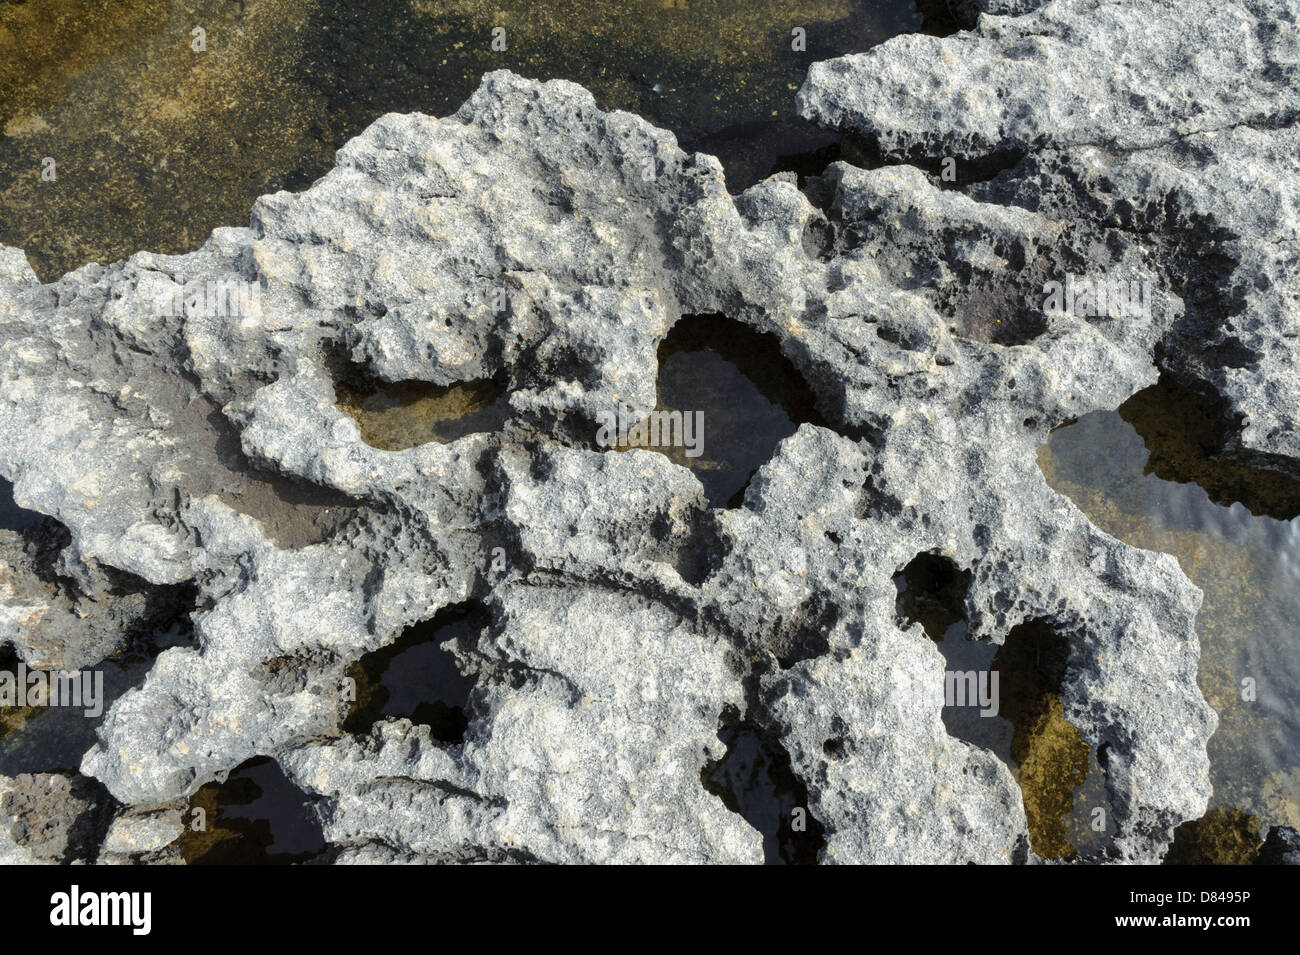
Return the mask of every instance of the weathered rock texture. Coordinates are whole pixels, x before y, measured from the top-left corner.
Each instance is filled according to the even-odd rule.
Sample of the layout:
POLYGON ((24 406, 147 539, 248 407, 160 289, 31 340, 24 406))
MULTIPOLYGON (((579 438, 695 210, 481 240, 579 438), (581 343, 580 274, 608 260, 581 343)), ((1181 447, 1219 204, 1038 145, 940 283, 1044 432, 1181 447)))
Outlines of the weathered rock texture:
POLYGON ((1156 344, 1160 365, 1224 403, 1225 453, 1300 477, 1300 270, 1300 7, 1292 0, 1056 0, 1021 18, 983 17, 974 31, 942 39, 917 35, 813 66, 797 100, 803 116, 868 138, 888 158, 925 163, 948 157, 959 160, 966 189, 974 198, 1025 208, 1055 223, 1082 243, 1116 233, 1136 238, 1160 285, 1181 297, 1185 311, 1156 344), (1005 170, 989 182, 970 182, 1000 165, 1005 170))
POLYGON ((0 776, 0 864, 21 864, 84 863, 94 861, 114 806, 94 781, 78 776, 42 773, 21 775, 14 777, 0 776))
MULTIPOLYGON (((941 189, 916 168, 834 166, 802 192, 790 175, 730 197, 715 159, 680 152, 672 136, 628 114, 602 112, 579 86, 492 73, 456 116, 387 115, 339 152, 337 168, 304 193, 263 197, 248 228, 222 229, 190 256, 139 255, 41 286, 15 249, 0 256, 0 471, 14 481, 16 500, 65 524, 79 560, 127 571, 156 587, 194 584, 197 645, 163 651, 143 686, 117 700, 81 770, 145 818, 257 754, 271 756, 317 804, 332 861, 762 861, 764 836, 701 782, 742 720, 785 755, 828 862, 1003 862, 1033 859, 1017 782, 994 754, 950 736, 941 719, 942 656, 920 627, 897 619, 894 575, 920 553, 938 552, 972 575, 963 610, 973 639, 1001 642, 1015 625, 1034 620, 1066 641, 1069 659, 1058 688, 1067 718, 1103 753, 1115 826, 1103 858, 1157 859, 1178 823, 1202 814, 1209 794, 1205 743, 1217 720, 1197 690, 1194 620, 1200 597, 1172 558, 1130 548, 1100 532, 1043 481, 1034 452, 1055 424, 1118 403, 1157 378, 1156 356, 1187 327, 1191 308, 1139 232, 1099 213, 1077 227, 1054 212, 1067 195, 1063 170, 1045 178, 1041 208, 961 192, 941 189), (697 478, 655 451, 597 451, 595 415, 620 401, 646 412, 655 405, 656 345, 681 316, 716 312, 775 337, 812 386, 828 428, 804 424, 755 476, 739 509, 708 510, 697 478), (478 601, 490 623, 449 647, 475 682, 464 741, 444 744, 406 719, 381 720, 367 733, 342 732, 344 668, 443 606, 478 601), (503 431, 391 452, 371 448, 336 402, 331 369, 340 351, 383 380, 505 379, 514 416, 503 431), (1042 278, 1068 269, 1153 283, 1150 312, 1123 319, 1041 315, 1042 278), (256 282, 255 306, 243 315, 159 314, 180 282, 256 282)), ((158 851, 153 825, 122 823, 102 852, 158 851)), ((22 650, 37 638, 29 627, 5 632, 22 650)))
POLYGON ((1300 834, 1294 828, 1274 826, 1269 831, 1257 863, 1264 865, 1300 865, 1300 834))
POLYGON ((28 668, 72 670, 98 662, 127 646, 132 635, 173 621, 193 597, 188 587, 155 587, 129 573, 92 561, 81 561, 65 527, 48 518, 20 532, 0 528, 0 641, 11 645, 28 668))

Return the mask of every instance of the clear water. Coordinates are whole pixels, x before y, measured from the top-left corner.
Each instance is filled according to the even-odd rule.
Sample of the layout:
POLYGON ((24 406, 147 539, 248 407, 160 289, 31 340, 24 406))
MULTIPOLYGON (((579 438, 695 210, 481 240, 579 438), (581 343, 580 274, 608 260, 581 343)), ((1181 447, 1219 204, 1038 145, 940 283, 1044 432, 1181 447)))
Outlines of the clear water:
POLYGON ((374 0, 359 4, 317 0, 30 0, 0 5, 0 242, 24 248, 46 282, 89 261, 113 262, 142 249, 175 254, 199 247, 216 226, 245 225, 255 197, 281 189, 301 190, 332 168, 334 151, 385 112, 453 113, 477 86, 483 73, 504 67, 531 78, 575 80, 590 89, 601 108, 629 110, 677 134, 682 147, 719 156, 734 190, 754 183, 778 168, 797 168, 806 154, 834 148, 838 139, 793 116, 793 98, 810 63, 873 45, 904 31, 951 28, 941 0, 924 0, 925 19, 911 0, 428 0, 374 0), (56 181, 40 178, 44 158, 56 159, 56 181), (806 51, 791 50, 795 27, 806 29, 806 51), (505 29, 505 50, 492 49, 494 28, 505 29), (203 53, 193 50, 195 27, 205 29, 203 53))
POLYGON ((687 455, 685 446, 657 448, 676 463, 691 469, 703 486, 708 504, 716 508, 740 506, 751 475, 771 457, 780 441, 794 433, 802 422, 824 423, 816 408, 812 391, 792 363, 782 355, 777 338, 759 333, 719 315, 685 316, 675 324, 659 347, 658 408, 662 411, 680 411, 684 416, 699 413, 703 433, 695 456, 687 455))
MULTIPOLYGON (((0 7, 0 242, 21 247, 45 281, 89 261, 112 262, 141 249, 179 253, 198 247, 216 226, 244 224, 256 196, 282 188, 303 189, 332 166, 334 150, 386 111, 453 112, 489 69, 509 68, 529 77, 576 79, 607 109, 627 109, 675 132, 684 147, 718 155, 734 191, 780 169, 799 169, 835 158, 839 140, 793 117, 793 98, 809 62, 869 47, 902 31, 952 29, 939 0, 500 0, 383 0, 359 5, 312 0, 30 0, 0 7), (807 51, 790 50, 792 28, 807 29, 807 51), (493 27, 506 28, 507 50, 491 49, 493 27), (46 156, 58 162, 54 183, 39 176, 46 156), (194 27, 206 30, 206 51, 192 50, 194 27)), ((1199 620, 1202 689, 1222 720, 1210 747, 1216 808, 1243 812, 1256 831, 1271 823, 1300 824, 1300 650, 1300 532, 1288 487, 1203 460, 1183 442, 1156 439, 1169 422, 1130 406, 1126 412, 1091 415, 1055 432, 1039 456, 1045 477, 1103 529, 1136 546, 1173 553, 1206 596, 1199 620), (1241 698, 1246 679, 1254 680, 1254 701, 1241 698)), ((733 334, 690 336, 685 324, 660 353, 660 406, 706 412, 705 455, 677 460, 696 471, 713 506, 736 506, 752 473, 799 422, 819 419, 784 370, 735 355, 733 334)), ((215 859, 250 852, 282 862, 303 858, 319 848, 300 796, 265 763, 254 763, 195 797, 225 818, 221 838, 186 842, 186 857, 215 859)), ((377 447, 403 447, 498 427, 505 413, 500 394, 432 393, 396 387, 342 398, 377 447)), ((0 714, 0 773, 74 768, 93 735, 94 721, 40 711, 0 714)), ((407 715, 460 689, 430 641, 415 640, 367 672, 383 715, 407 715)), ((955 711, 944 715, 954 736, 975 737, 1015 765, 1013 720, 1000 717, 969 727, 955 711)), ((961 623, 950 619, 935 635, 954 669, 986 668, 996 650, 966 641, 961 623)), ((1094 764, 1064 813, 1066 837, 1083 849, 1089 836, 1076 822, 1097 799, 1094 764)), ((104 663, 110 698, 139 682, 148 666, 148 655, 104 663)), ((33 517, 12 506, 11 489, 0 485, 0 528, 22 530, 33 517)), ((713 773, 751 775, 743 733, 733 760, 713 773)))
POLYGON ((1217 463, 1189 444, 1168 419, 1193 416, 1193 406, 1156 401, 1161 396, 1146 394, 1116 412, 1094 413, 1055 431, 1040 453, 1039 462, 1050 485, 1080 507, 1095 525, 1131 545, 1175 555, 1187 576, 1205 592, 1196 626, 1201 648, 1199 679, 1203 694, 1220 716, 1219 726, 1209 745, 1214 793, 1210 806, 1247 812, 1258 832, 1271 824, 1300 825, 1300 596, 1300 518, 1284 519, 1290 505, 1286 479, 1217 463), (1233 496, 1280 515, 1256 514, 1233 496), (1153 472, 1152 461, 1163 471, 1185 479, 1176 481, 1153 472))

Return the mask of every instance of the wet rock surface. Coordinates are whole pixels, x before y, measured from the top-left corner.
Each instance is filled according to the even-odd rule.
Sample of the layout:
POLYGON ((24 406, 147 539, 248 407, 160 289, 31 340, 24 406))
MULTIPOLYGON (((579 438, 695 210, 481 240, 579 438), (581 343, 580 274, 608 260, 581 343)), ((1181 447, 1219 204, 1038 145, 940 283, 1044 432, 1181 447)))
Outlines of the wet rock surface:
MULTIPOLYGON (((1093 144, 1063 142, 1017 168, 1055 162, 1030 203, 1013 172, 962 193, 907 165, 865 170, 838 163, 800 189, 792 173, 729 196, 718 164, 627 113, 603 113, 580 87, 494 72, 455 116, 387 115, 340 151, 336 169, 304 193, 259 199, 249 228, 222 229, 190 256, 140 255, 40 285, 16 249, 0 255, 0 465, 18 504, 59 520, 78 559, 131 573, 153 587, 194 586, 196 644, 163 650, 143 684, 116 701, 81 767, 124 806, 102 849, 106 855, 162 852, 173 807, 257 756, 271 757, 320 819, 324 861, 762 861, 799 832, 811 839, 785 855, 828 862, 1025 862, 1044 854, 1024 808, 1041 806, 996 753, 953 736, 943 721, 944 657, 921 625, 899 617, 896 577, 921 554, 940 555, 959 571, 967 637, 994 646, 1027 624, 1059 655, 1051 687, 1060 715, 1103 760, 1113 828, 1080 858, 1149 861, 1162 857, 1178 825, 1203 814, 1209 794, 1206 742, 1217 721, 1196 685, 1198 592, 1171 558, 1120 544, 1045 484, 1035 451, 1056 424, 1121 402, 1158 379, 1158 365, 1226 375, 1178 344, 1210 307, 1167 281, 1176 244, 1094 211, 1075 229, 1058 212, 1086 205, 1068 171, 1093 144), (681 317, 714 313, 773 337, 815 395, 818 415, 780 443, 733 508, 709 507, 699 479, 661 453, 597 448, 599 414, 625 404, 642 416, 656 407, 657 348, 681 317), (448 606, 477 605, 483 622, 443 644, 471 688, 459 742, 398 716, 349 733, 350 667, 448 606), (496 430, 389 451, 372 446, 338 398, 332 357, 340 351, 381 382, 504 381, 511 413, 496 430), (1102 272, 1153 286, 1149 309, 1123 318, 1041 314, 1039 287, 1057 271, 1102 272), (248 309, 166 308, 180 285, 249 282, 248 309), (737 726, 761 742, 786 787, 773 796, 737 740, 737 726), (317 490, 261 495, 256 510, 226 492, 231 479, 317 490)), ((1286 396, 1254 368, 1228 396, 1242 405, 1265 393, 1273 418, 1240 438, 1270 463, 1290 458, 1286 396)), ((1118 154, 1117 167, 1183 146, 1169 138, 1118 154)), ((1142 177, 1136 166, 1107 180, 1116 196, 1142 177)), ((30 627, 5 634, 24 654, 38 637, 30 627)), ((1080 22, 1098 5, 1051 5, 1080 22)), ((968 155, 1002 140, 964 134, 968 155)), ((706 420, 705 436, 726 433, 728 420, 706 420)), ((1222 114, 1255 116, 1234 99, 1222 114)))

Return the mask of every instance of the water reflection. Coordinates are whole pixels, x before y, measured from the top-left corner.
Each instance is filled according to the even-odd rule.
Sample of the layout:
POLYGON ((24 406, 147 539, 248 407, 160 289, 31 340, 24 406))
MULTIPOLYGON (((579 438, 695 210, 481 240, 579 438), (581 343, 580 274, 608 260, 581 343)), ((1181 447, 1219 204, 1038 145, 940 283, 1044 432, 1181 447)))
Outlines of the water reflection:
POLYGON ((780 441, 794 433, 800 423, 825 424, 815 407, 814 395, 798 371, 782 354, 777 340, 717 314, 682 318, 671 330, 659 347, 658 411, 703 412, 703 440, 699 456, 688 456, 684 447, 672 446, 656 448, 678 464, 690 468, 703 485, 707 499, 712 507, 739 507, 746 487, 754 472, 770 459, 780 441))
POLYGON ((511 413, 505 387, 493 381, 481 380, 442 386, 416 381, 377 384, 368 390, 356 390, 342 383, 336 389, 340 407, 357 420, 364 442, 382 450, 397 451, 432 442, 447 443, 473 433, 499 431, 511 413))
POLYGON ((431 619, 410 627, 392 644, 367 655, 348 669, 348 676, 356 681, 357 698, 342 726, 346 732, 365 733, 379 718, 406 717, 416 724, 430 725, 433 739, 448 743, 460 742, 468 725, 466 709, 476 678, 462 674, 451 653, 441 646, 449 640, 473 642, 486 622, 484 612, 477 605, 461 604, 442 610, 431 619))
POLYGON ((325 848, 323 833, 307 796, 287 779, 275 761, 262 757, 248 761, 233 771, 224 782, 204 785, 192 796, 183 818, 185 831, 178 843, 187 864, 287 864, 311 860, 325 848))
MULTIPOLYGON (((77 772, 84 754, 97 742, 97 730, 111 707, 124 693, 143 684, 158 654, 169 647, 190 645, 193 637, 187 620, 156 632, 115 656, 81 672, 102 674, 101 712, 87 717, 85 707, 63 706, 0 706, 0 774, 11 776, 20 773, 77 772)), ((18 673, 18 658, 9 647, 0 652, 0 671, 18 673)))
MULTIPOLYGON (((724 756, 701 769, 701 780, 705 789, 722 800, 729 810, 740 815, 763 836, 765 863, 772 865, 816 865, 819 852, 824 848, 824 829, 818 820, 807 811, 808 797, 806 787, 792 771, 789 757, 778 741, 767 738, 754 724, 727 719, 717 734, 726 747, 724 756), (802 810, 805 827, 798 832, 792 822, 798 814, 795 809, 802 810)), ((833 759, 840 758, 839 739, 828 740, 827 757, 833 759)))
POLYGON ((1002 644, 968 639, 963 605, 973 575, 939 553, 920 553, 895 578, 898 618, 903 626, 920 623, 928 636, 936 642, 945 659, 944 692, 943 722, 950 735, 993 752, 1011 769, 1019 784, 1033 851, 1045 858, 1070 858, 1100 850, 1116 829, 1098 754, 1066 718, 1060 692, 1068 656, 1068 637, 1042 620, 1029 621, 1010 630, 1002 644))
POLYGON ((1098 527, 1132 545, 1175 555, 1184 571, 1206 595, 1196 623, 1201 649, 1199 680, 1203 694, 1220 716, 1219 728, 1209 743, 1214 807, 1231 807, 1256 816, 1261 825, 1300 825, 1300 585, 1300 520, 1255 515, 1243 503, 1219 504, 1215 500, 1250 501, 1262 510, 1276 511, 1294 490, 1268 472, 1257 482, 1249 471, 1230 465, 1220 468, 1209 455, 1198 451, 1200 430, 1170 426, 1179 418, 1199 413, 1192 404, 1169 404, 1169 387, 1138 394, 1118 412, 1093 413, 1057 430, 1039 452, 1039 463, 1050 486, 1071 498, 1098 527), (1171 462, 1182 462, 1177 474, 1194 475, 1209 488, 1165 479, 1171 462))

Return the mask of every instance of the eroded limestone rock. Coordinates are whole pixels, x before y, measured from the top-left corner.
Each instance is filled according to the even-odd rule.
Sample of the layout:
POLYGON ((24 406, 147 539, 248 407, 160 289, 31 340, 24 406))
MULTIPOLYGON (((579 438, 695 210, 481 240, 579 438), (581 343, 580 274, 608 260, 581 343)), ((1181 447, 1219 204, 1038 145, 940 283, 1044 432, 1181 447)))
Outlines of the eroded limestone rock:
MULTIPOLYGON (((1050 429, 1068 418, 1115 405, 1156 379, 1155 353, 1187 310, 1176 291, 1161 286, 1146 313, 1127 320, 1041 315, 1023 297, 1050 257, 1160 286, 1140 241, 1105 222, 1082 238, 1041 212, 938 189, 918 169, 835 166, 804 193, 786 176, 730 197, 715 159, 682 153, 671 136, 626 113, 602 113, 581 87, 495 72, 453 117, 386 116, 339 152, 338 167, 303 194, 264 196, 246 229, 219 229, 199 252, 86 267, 42 287, 14 249, 0 257, 0 471, 14 482, 17 503, 59 519, 82 556, 161 585, 193 582, 197 646, 164 650, 141 687, 118 699, 81 767, 133 811, 149 815, 257 755, 271 756, 318 805, 332 861, 761 861, 764 836, 705 787, 701 773, 724 756, 726 729, 742 719, 784 751, 829 862, 1009 862, 1033 858, 1014 775, 994 754, 948 735, 932 690, 943 683, 943 658, 921 628, 897 620, 894 575, 920 552, 938 552, 972 575, 964 607, 971 638, 996 642, 1029 620, 1061 635, 1070 651, 1059 689, 1064 711, 1091 747, 1103 747, 1116 832, 1103 853, 1137 861, 1159 857, 1176 825, 1203 812, 1209 793, 1205 742, 1217 722, 1196 686, 1195 590, 1172 558, 1133 549, 1100 532, 1043 481, 1034 453, 1050 429), (597 451, 597 414, 620 402, 644 413, 655 407, 656 345, 681 317, 712 312, 773 336, 809 382, 828 427, 804 424, 754 476, 741 508, 710 510, 691 472, 653 451, 597 451), (403 718, 343 733, 345 668, 444 607, 472 600, 487 609, 487 626, 449 648, 475 681, 464 740, 445 744, 403 718), (369 446, 336 399, 330 356, 341 350, 382 381, 504 379, 513 415, 502 431, 388 452, 369 446), (250 307, 232 315, 199 300, 172 314, 178 285, 251 282, 250 307), (257 508, 228 492, 230 481, 297 482, 307 495, 264 493, 257 508), (276 527, 318 528, 286 540, 276 527)), ((122 822, 105 851, 145 844, 122 822)))
MULTIPOLYGON (((1159 285, 1182 298, 1185 314, 1163 333, 1156 350, 1161 365, 1201 392, 1225 400, 1223 451, 1251 463, 1300 477, 1300 280, 1295 265, 1300 259, 1300 9, 1293 0, 1159 0, 1056 0, 1020 17, 983 16, 974 30, 945 38, 909 35, 870 50, 813 65, 797 100, 803 116, 870 139, 887 159, 933 164, 947 157, 958 161, 957 183, 975 198, 1033 211, 1086 244, 1123 233, 1138 241, 1159 285)), ((1073 271, 1070 262, 1055 260, 1056 273, 1073 271)))

